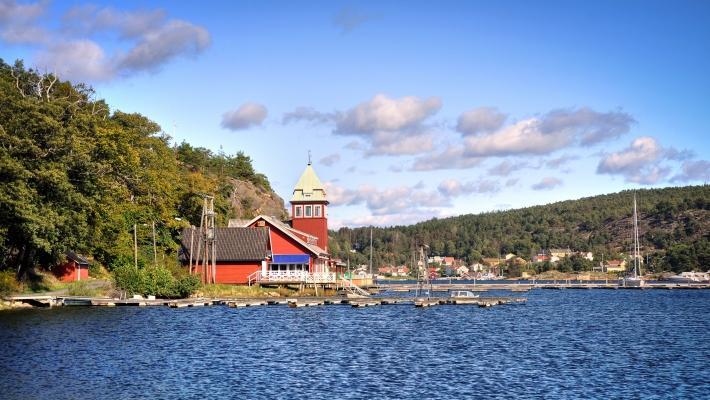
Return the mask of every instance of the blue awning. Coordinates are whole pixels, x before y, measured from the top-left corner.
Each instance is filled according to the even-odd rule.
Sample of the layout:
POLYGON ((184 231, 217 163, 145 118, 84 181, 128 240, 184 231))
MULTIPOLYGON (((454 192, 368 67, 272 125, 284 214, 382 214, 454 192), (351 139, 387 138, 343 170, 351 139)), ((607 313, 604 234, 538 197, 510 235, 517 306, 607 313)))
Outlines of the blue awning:
POLYGON ((278 254, 273 255, 272 263, 283 264, 308 264, 311 256, 304 254, 278 254))

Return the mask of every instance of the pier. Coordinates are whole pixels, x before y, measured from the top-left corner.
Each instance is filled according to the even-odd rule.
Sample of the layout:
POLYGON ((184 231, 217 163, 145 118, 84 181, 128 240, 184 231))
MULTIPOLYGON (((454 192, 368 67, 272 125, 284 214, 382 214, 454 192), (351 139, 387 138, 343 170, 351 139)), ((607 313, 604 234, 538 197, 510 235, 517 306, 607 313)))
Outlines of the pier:
POLYGON ((5 301, 27 307, 48 307, 71 306, 106 307, 128 306, 141 307, 147 307, 164 306, 175 309, 211 306, 226 306, 230 308, 241 308, 265 306, 287 306, 291 308, 343 305, 348 305, 354 308, 394 305, 407 305, 422 308, 443 305, 464 305, 486 307, 508 304, 524 304, 528 299, 520 297, 485 297, 461 299, 455 299, 447 297, 385 297, 351 298, 338 296, 332 297, 263 298, 208 299, 204 298, 171 300, 167 299, 120 299, 81 297, 76 296, 68 297, 38 296, 8 296, 5 301))
POLYGON ((415 292, 417 289, 427 291, 431 289, 434 292, 446 292, 456 290, 464 290, 478 292, 486 292, 492 290, 498 290, 524 293, 534 289, 548 289, 552 290, 571 289, 625 289, 623 290, 633 289, 637 290, 642 289, 665 289, 663 290, 682 289, 690 290, 699 289, 710 289, 710 283, 667 283, 659 282, 649 283, 642 287, 628 287, 620 286, 617 281, 601 282, 567 281, 552 283, 517 283, 513 282, 499 283, 437 283, 423 288, 415 283, 383 283, 367 289, 372 291, 383 292, 415 292))

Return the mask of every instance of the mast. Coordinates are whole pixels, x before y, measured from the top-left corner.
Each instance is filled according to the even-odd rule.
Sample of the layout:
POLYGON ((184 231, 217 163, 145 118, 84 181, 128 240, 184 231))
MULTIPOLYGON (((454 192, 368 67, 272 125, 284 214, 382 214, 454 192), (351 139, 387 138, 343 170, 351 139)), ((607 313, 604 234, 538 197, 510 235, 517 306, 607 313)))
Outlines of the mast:
POLYGON ((373 243, 373 230, 371 226, 370 233, 370 255, 369 260, 370 274, 374 281, 373 272, 372 260, 373 252, 373 247, 372 249, 373 243))
POLYGON ((640 273, 639 262, 639 249, 640 251, 638 240, 638 231, 637 208, 636 195, 634 192, 634 278, 638 277, 640 273))

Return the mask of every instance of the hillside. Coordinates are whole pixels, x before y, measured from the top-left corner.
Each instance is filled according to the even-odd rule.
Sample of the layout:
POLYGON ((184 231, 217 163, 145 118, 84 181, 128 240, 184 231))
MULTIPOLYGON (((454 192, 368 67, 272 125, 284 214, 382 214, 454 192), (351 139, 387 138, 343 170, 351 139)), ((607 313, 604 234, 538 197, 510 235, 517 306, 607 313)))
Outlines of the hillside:
POLYGON ((21 277, 36 266, 50 267, 62 261, 67 250, 83 253, 102 265, 133 264, 133 247, 134 231, 138 242, 139 264, 151 265, 156 259, 167 265, 176 261, 176 236, 182 227, 191 224, 199 225, 203 194, 214 194, 218 225, 226 225, 228 218, 247 218, 262 212, 283 216, 283 200, 273 192, 267 178, 253 170, 251 159, 241 152, 230 156, 183 143, 175 145, 156 123, 137 113, 130 114, 114 110, 87 85, 63 81, 53 75, 25 69, 21 62, 10 65, 0 61, 0 269, 12 269, 21 277), (153 248, 156 243, 156 258, 153 248))
MULTIPOLYGON (((632 205, 633 191, 591 197, 520 209, 430 220, 413 225, 374 229, 373 242, 375 265, 406 262, 416 242, 428 244, 432 255, 451 255, 471 263, 478 261, 483 257, 492 257, 513 252, 527 259, 537 250, 552 248, 568 248, 580 251, 593 251, 596 257, 618 257, 631 250, 633 238, 632 205)), ((648 255, 653 270, 706 270, 710 268, 710 185, 670 188, 637 190, 641 248, 644 255, 648 255)), ((343 229, 331 233, 331 251, 345 260, 348 256, 348 249, 355 248, 358 253, 351 253, 351 262, 366 263, 369 252, 369 228, 343 229)))

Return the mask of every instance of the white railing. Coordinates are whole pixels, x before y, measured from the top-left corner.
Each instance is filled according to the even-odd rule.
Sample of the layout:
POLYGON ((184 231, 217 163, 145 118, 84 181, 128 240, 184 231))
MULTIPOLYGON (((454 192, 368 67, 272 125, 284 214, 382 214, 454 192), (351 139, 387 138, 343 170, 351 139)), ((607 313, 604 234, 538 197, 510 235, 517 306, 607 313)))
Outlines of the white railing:
POLYGON ((340 282, 345 290, 346 290, 350 293, 362 296, 370 296, 371 294, 350 281, 350 280, 345 279, 341 279, 340 282))
POLYGON ((291 282, 318 283, 336 283, 336 274, 329 272, 310 273, 307 271, 302 271, 292 270, 290 271, 267 271, 264 273, 257 271, 248 277, 248 281, 249 285, 256 283, 262 282, 266 283, 291 282))

